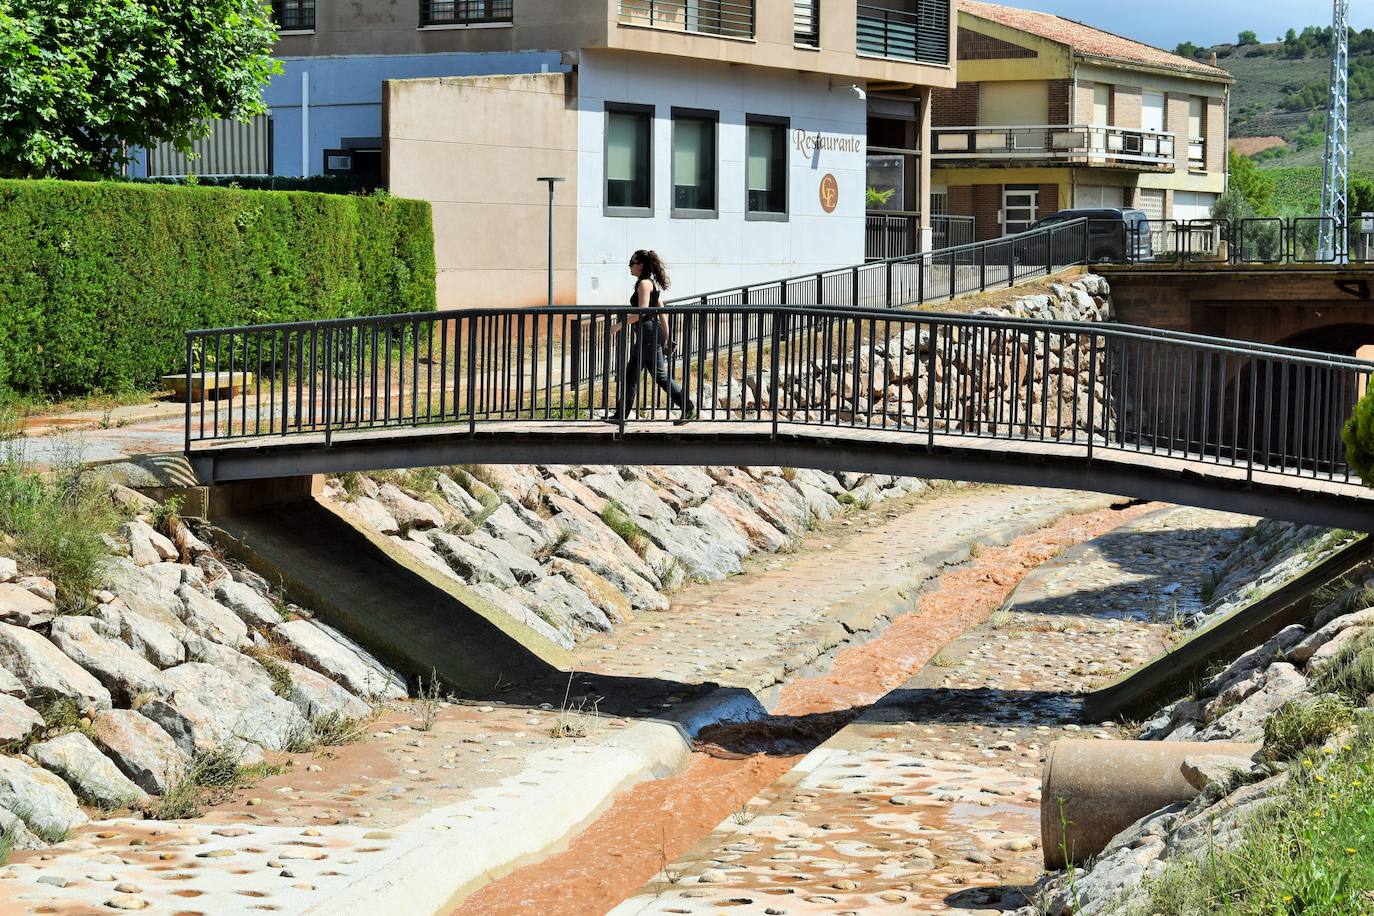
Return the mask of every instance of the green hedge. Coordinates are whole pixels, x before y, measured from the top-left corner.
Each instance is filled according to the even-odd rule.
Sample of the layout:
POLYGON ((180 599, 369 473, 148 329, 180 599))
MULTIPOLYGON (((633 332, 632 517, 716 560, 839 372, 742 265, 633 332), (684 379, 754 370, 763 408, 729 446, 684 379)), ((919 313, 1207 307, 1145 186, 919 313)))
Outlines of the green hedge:
POLYGON ((187 329, 430 310, 435 307, 433 231, 428 203, 391 198, 95 182, 0 180, 0 387, 33 394, 65 395, 152 385, 160 374, 181 370, 187 329))

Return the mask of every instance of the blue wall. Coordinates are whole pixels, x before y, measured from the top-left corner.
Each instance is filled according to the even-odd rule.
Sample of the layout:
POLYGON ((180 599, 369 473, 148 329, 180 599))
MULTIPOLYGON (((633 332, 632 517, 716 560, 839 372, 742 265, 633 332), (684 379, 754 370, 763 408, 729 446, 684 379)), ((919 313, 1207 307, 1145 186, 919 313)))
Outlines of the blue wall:
MULTIPOLYGON (((342 138, 380 137, 382 130, 381 93, 385 79, 452 77, 567 71, 560 50, 486 53, 450 53, 340 57, 282 58, 283 72, 272 78, 263 95, 273 118, 273 168, 275 175, 302 176, 302 73, 309 72, 309 175, 323 173, 323 150, 341 147, 342 138)), ((130 168, 130 175, 147 175, 142 156, 137 154, 130 168)))

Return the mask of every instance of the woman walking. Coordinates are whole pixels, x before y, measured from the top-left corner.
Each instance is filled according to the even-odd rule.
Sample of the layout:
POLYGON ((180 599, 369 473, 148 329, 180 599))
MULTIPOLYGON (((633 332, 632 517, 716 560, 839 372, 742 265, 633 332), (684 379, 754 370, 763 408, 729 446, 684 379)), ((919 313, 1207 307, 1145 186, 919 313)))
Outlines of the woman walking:
POLYGON ((631 308, 659 310, 655 313, 635 312, 627 313, 623 320, 612 322, 612 333, 620 333, 627 324, 632 330, 628 357, 620 382, 616 411, 606 419, 617 424, 626 418, 636 402, 641 374, 646 371, 651 372, 655 383, 667 392, 673 404, 681 410, 675 424, 679 425, 695 418, 695 407, 680 385, 672 379, 667 362, 667 354, 671 353, 674 345, 669 338, 669 324, 661 302, 661 292, 669 287, 670 281, 662 261, 654 251, 638 250, 631 257, 628 268, 635 279, 634 291, 629 301, 631 308))

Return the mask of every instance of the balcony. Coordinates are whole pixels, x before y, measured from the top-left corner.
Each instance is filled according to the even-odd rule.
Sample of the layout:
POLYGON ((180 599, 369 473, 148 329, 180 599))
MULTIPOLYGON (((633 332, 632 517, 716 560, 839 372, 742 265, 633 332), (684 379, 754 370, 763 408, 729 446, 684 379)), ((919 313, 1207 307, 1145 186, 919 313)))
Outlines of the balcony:
POLYGON ((735 38, 750 39, 754 37, 755 14, 753 0, 618 0, 619 24, 626 25, 735 38))
POLYGON ((857 4, 856 33, 856 51, 861 55, 943 66, 950 64, 950 0, 888 0, 889 5, 857 4))
POLYGON ((1123 128, 1082 125, 1049 125, 1045 126, 986 126, 937 128, 932 131, 933 161, 948 163, 955 160, 969 164, 1027 164, 1042 163, 1083 165, 1140 170, 1173 170, 1175 166, 1175 139, 1172 133, 1123 128))

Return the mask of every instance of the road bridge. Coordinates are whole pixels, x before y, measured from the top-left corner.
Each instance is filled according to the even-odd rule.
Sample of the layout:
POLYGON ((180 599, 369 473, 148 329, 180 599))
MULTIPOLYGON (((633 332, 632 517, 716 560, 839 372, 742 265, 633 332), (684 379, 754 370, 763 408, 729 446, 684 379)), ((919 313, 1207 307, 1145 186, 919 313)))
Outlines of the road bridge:
POLYGON ((187 363, 202 388, 234 382, 234 395, 193 413, 188 389, 185 449, 203 483, 218 483, 355 470, 462 463, 568 463, 782 465, 1091 490, 1360 530, 1374 530, 1374 496, 1347 466, 1340 432, 1374 367, 1354 358, 1134 326, 795 305, 680 306, 663 311, 676 347, 667 367, 698 408, 698 417, 679 426, 680 412, 648 377, 621 413, 631 340, 611 328, 623 310, 568 307, 438 313, 196 331, 187 337, 187 363))

